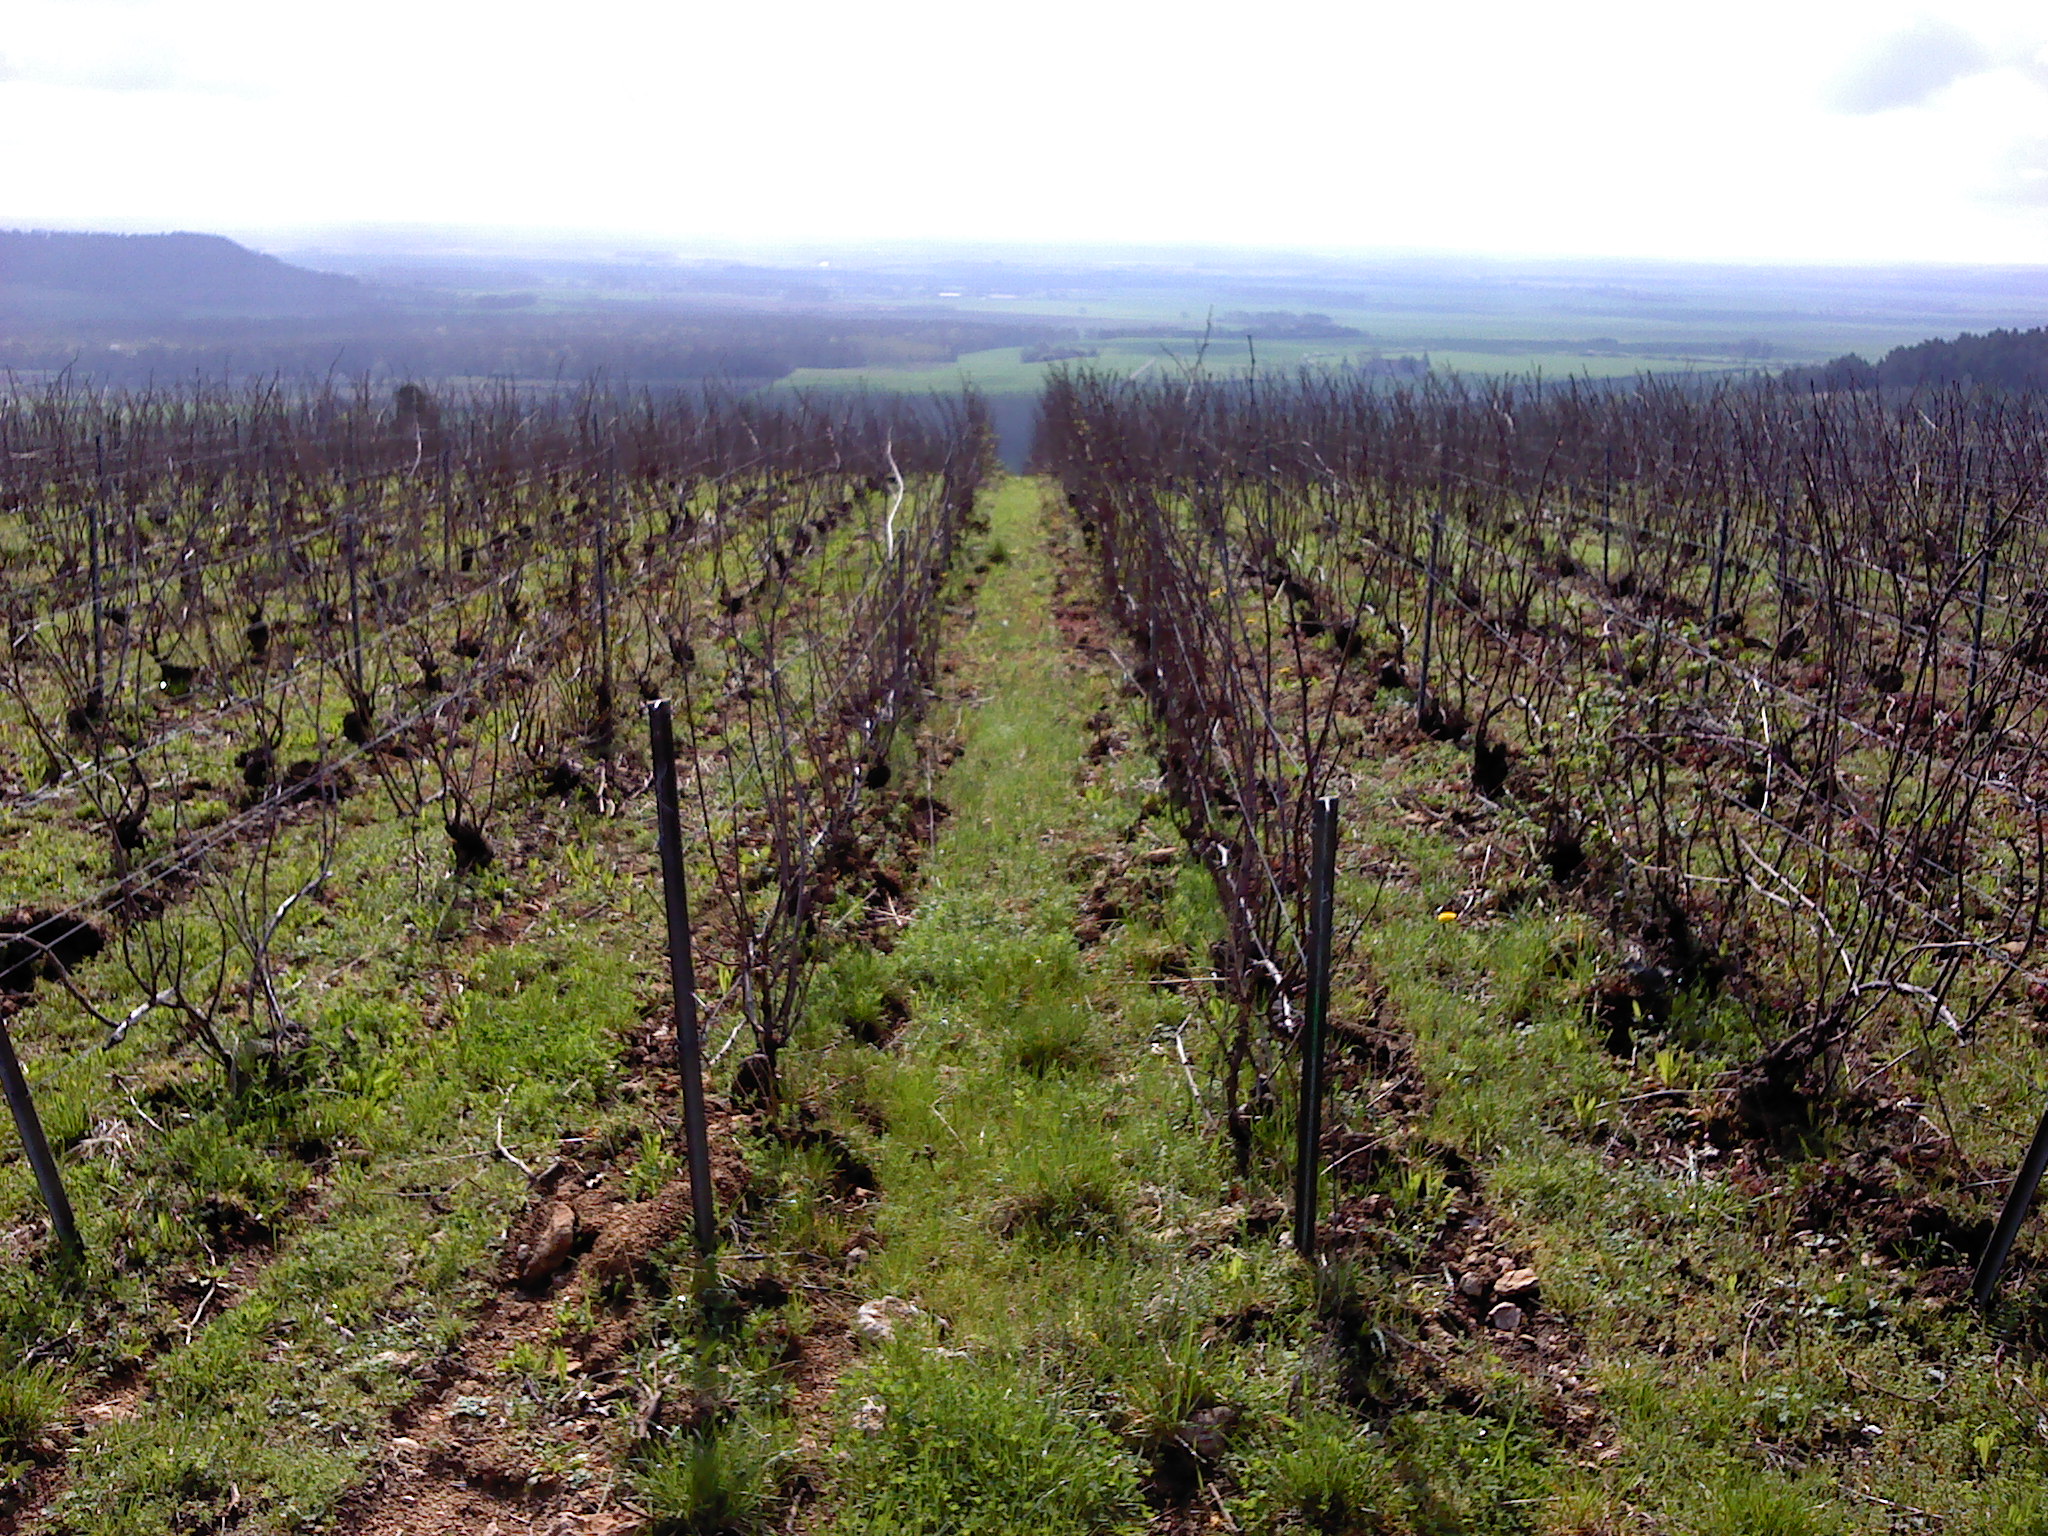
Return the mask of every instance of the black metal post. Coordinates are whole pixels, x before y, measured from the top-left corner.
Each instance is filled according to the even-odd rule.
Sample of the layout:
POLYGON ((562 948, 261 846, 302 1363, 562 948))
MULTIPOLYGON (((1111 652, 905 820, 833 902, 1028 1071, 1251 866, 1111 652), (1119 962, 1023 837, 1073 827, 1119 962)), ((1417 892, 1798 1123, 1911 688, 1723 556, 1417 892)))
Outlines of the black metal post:
POLYGON ((71 1256, 83 1255, 83 1246, 56 1162, 49 1146, 4 1020, 0 1020, 0 1080, 26 1157, 34 1173, 61 1249, 71 1256))
POLYGON ((1432 667, 1438 597, 1439 567, 1443 529, 1443 511, 1441 489, 1438 502, 1432 513, 1429 556, 1427 570, 1422 642, 1416 691, 1416 718, 1418 727, 1428 732, 1432 713, 1430 672, 1432 667))
POLYGON ((1781 618, 1779 626, 1781 636, 1790 626, 1783 617, 1785 609, 1784 601, 1789 591, 1789 474, 1781 482, 1776 505, 1775 552, 1776 580, 1781 618))
POLYGON ((355 510, 352 505, 344 511, 342 534, 348 584, 350 640, 350 659, 349 674, 356 696, 352 701, 364 714, 363 727, 368 730, 370 710, 364 676, 364 660, 360 620, 361 612, 358 561, 358 535, 355 510))
POLYGON ((1321 1131, 1324 1064, 1333 939, 1335 870, 1338 821, 1338 799, 1326 796, 1315 801, 1312 824, 1311 907, 1308 961, 1308 987, 1302 1036, 1295 1190, 1294 1235, 1296 1251, 1308 1260, 1314 1258, 1321 1131))
POLYGON ((1972 641, 1966 693, 1966 711, 1971 730, 1978 729, 1979 711, 1978 694, 1982 660, 1984 630, 1991 572, 1995 554, 1996 532, 1996 502, 1987 500, 1984 522, 1984 541, 1980 556, 1976 598, 1972 616, 1972 641))
POLYGON ((1712 573, 1708 616, 1710 624, 1718 624, 1723 612, 1725 574, 1731 531, 1732 501, 1724 498, 1720 512, 1712 573))
POLYGON ((1612 482, 1612 450, 1610 446, 1604 451, 1603 464, 1601 529, 1602 535, 1602 561, 1601 574, 1603 599, 1607 596, 1611 583, 1612 482))
POLYGON ((451 448, 444 439, 439 456, 440 485, 442 577, 444 581, 452 578, 454 571, 454 537, 453 532, 454 510, 451 448))
POLYGON ((2044 1173, 2048 1171, 2048 1112, 2044 1112, 2026 1157, 2012 1185, 1997 1225, 1977 1265, 1973 1285, 1974 1300, 1980 1308, 1988 1306, 1996 1290, 2020 1227, 2033 1203, 2044 1173))
POLYGON ((600 637, 600 677, 596 696, 597 714, 593 744, 601 757, 611 756, 615 731, 608 563, 610 558, 608 534, 609 504, 608 498, 598 509, 595 533, 595 562, 596 592, 600 637))
POLYGON ((104 652, 104 594, 103 590, 101 521, 103 508, 108 499, 104 454, 101 437, 95 434, 97 497, 88 510, 88 540, 90 593, 93 631, 93 669, 86 702, 87 721, 97 730, 105 703, 104 652))
POLYGON ((697 1247, 707 1259, 717 1247, 718 1229, 712 1189, 690 924, 682 854, 672 717, 669 700, 659 698, 647 704, 650 735, 658 840, 665 898, 673 991, 677 1062, 682 1081, 687 1167, 690 1178, 697 1247))

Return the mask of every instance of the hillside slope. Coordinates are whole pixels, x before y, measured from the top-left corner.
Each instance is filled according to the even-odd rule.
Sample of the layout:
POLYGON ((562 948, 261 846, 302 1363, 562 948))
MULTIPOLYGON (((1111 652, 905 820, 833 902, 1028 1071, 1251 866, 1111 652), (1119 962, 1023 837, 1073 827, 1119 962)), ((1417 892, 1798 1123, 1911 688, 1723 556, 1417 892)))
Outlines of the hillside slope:
POLYGON ((2024 329, 1996 329, 1984 334, 1965 333, 1952 339, 1936 338, 1892 349, 1874 364, 1855 354, 1844 355, 1817 369, 1798 371, 1793 377, 1830 389, 1866 389, 1880 386, 1908 388, 1965 385, 2028 391, 2048 390, 2048 327, 2024 329))
POLYGON ((0 316, 16 324, 122 318, 162 318, 332 314, 366 307, 373 291, 353 278, 311 271, 256 252, 220 236, 191 233, 132 235, 38 231, 0 231, 0 316))

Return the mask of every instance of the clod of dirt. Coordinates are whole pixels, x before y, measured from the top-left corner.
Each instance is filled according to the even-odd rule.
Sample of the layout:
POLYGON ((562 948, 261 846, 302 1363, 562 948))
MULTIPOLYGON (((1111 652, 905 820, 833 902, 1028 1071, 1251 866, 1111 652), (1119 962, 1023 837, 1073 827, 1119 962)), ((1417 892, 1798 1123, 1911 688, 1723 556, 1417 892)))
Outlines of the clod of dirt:
POLYGON ((1433 740, 1449 743, 1461 739, 1470 727, 1470 720, 1463 711, 1453 706, 1444 706, 1432 698, 1424 702, 1418 712, 1417 724, 1423 734, 1433 740))
POLYGON ((241 772, 243 783, 251 792, 260 792, 269 786, 275 774, 275 751, 268 744, 259 744, 240 751, 234 759, 234 764, 241 772))
POLYGON ((1490 742, 1482 730, 1474 735, 1472 745, 1471 784, 1476 793, 1490 798, 1498 795, 1506 785, 1510 763, 1509 750, 1505 743, 1490 742))
POLYGON ((291 761, 281 782, 281 793, 286 802, 297 802, 316 798, 332 802, 346 798, 354 789, 353 776, 345 766, 329 767, 316 760, 303 758, 291 761))
POLYGON ((456 819, 446 822, 445 829, 454 853, 455 871, 458 875, 470 873, 490 866, 495 860, 495 851, 481 829, 466 821, 456 819))
MULTIPOLYGON (((1395 1156, 1392 1143, 1386 1135, 1350 1129, 1333 1129, 1325 1132, 1321 1143, 1332 1182, 1347 1185, 1369 1183, 1385 1169, 1395 1156)), ((1399 1084, 1390 1089, 1390 1097, 1400 1098, 1399 1084)))
POLYGON ((1181 1427, 1176 1439, 1199 1462, 1206 1466, 1219 1462, 1228 1450, 1231 1436, 1243 1417, 1242 1410, 1232 1404, 1218 1404, 1198 1409, 1191 1413, 1181 1427))
POLYGON ((601 1284, 652 1273, 654 1254, 685 1230, 693 1216, 688 1179, 677 1179, 649 1200, 616 1206, 607 1211, 604 1227, 582 1268, 590 1283, 601 1284))
POLYGON ((557 1202, 549 1207, 542 1228, 524 1249, 518 1272, 518 1280, 524 1284, 535 1284, 554 1274, 566 1263, 573 1248, 577 1232, 577 1220, 575 1210, 567 1203, 557 1202))
POLYGON ((873 893, 869 903, 871 907, 887 907, 901 899, 905 891, 904 879, 899 873, 877 865, 872 871, 873 893))
POLYGON ((1161 1428, 1148 1435, 1142 1448, 1153 1469, 1147 1492, 1155 1502, 1168 1506, 1185 1506, 1198 1496, 1213 1469, 1225 1458, 1244 1414, 1236 1405, 1206 1401, 1186 1414, 1182 1422, 1161 1428))
POLYGON ((865 1045, 883 1047, 890 1043, 910 1017, 909 1006, 899 993, 889 992, 883 994, 873 1014, 863 1010, 849 1012, 845 1019, 845 1026, 852 1037, 865 1045))
POLYGON ((101 689, 88 689, 83 699, 69 708, 66 714, 66 728, 75 735, 85 736, 106 721, 104 693, 101 689))
POLYGON ((1561 824, 1548 829, 1539 848, 1539 855, 1552 881, 1561 886, 1572 886, 1585 874, 1587 862, 1582 834, 1561 824))
POLYGON ((0 991, 27 991, 39 977, 51 977, 101 953, 105 939, 96 927, 74 916, 21 909, 0 920, 0 991))
POLYGON ((582 764, 568 757, 558 759, 539 775, 540 786, 545 793, 563 799, 575 797, 589 800, 594 798, 594 792, 588 772, 582 764))
POLYGON ((774 1064, 766 1054, 756 1052, 742 1059, 735 1071, 731 1092, 731 1099, 736 1112, 771 1112, 779 1097, 774 1064))
POLYGON ((1896 1259, 1939 1254, 1943 1251, 1969 1261, 1984 1251, 1991 1235, 1990 1221, 1956 1214, 1934 1200, 1921 1198, 1881 1213, 1873 1233, 1878 1251, 1888 1257, 1896 1259))
POLYGON ((269 1246, 274 1241, 275 1231, 272 1220, 237 1195, 208 1194, 192 1213, 197 1225, 214 1247, 239 1250, 269 1246))
POLYGON ((1804 1131, 1810 1123, 1814 1104, 1825 1085, 1824 1061, 1840 1040, 1841 1025, 1824 1017, 1793 1032, 1735 1075, 1729 1109, 1737 1130, 1749 1136, 1769 1140, 1804 1131))
POLYGON ((1598 984, 1594 996, 1592 1013, 1593 1021, 1601 1036, 1604 1049, 1611 1055, 1625 1057, 1631 1054, 1635 1045, 1634 1027, 1637 1015, 1637 1003, 1623 978, 1607 978, 1598 984))
POLYGON ((777 1276, 765 1274, 731 1282, 730 1289, 737 1305, 747 1310, 772 1309, 787 1305, 792 1293, 789 1284, 777 1276))
POLYGON ((872 1165, 839 1133, 831 1128, 813 1123, 815 1111, 808 1104, 799 1109, 799 1125, 777 1128, 775 1133, 789 1145, 824 1152, 831 1165, 828 1188, 836 1199, 858 1198, 881 1187, 879 1177, 872 1165))

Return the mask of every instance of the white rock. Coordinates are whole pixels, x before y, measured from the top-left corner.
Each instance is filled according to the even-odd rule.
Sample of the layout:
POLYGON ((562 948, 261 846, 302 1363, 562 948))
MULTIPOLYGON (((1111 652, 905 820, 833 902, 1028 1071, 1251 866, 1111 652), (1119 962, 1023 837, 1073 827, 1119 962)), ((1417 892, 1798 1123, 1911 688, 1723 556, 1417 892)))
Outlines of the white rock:
POLYGON ((857 1310, 853 1330, 860 1339, 873 1344, 887 1343, 894 1339, 898 1325, 922 1317, 922 1310, 900 1297, 886 1296, 862 1303, 857 1310))
POLYGON ((870 1435, 878 1434, 886 1427, 887 1411, 883 1400, 873 1397, 863 1397, 852 1414, 852 1428, 859 1432, 870 1435))
POLYGON ((1501 1302, 1490 1311, 1487 1318, 1488 1325, 1496 1330, 1512 1334, 1520 1328, 1524 1320, 1523 1309, 1511 1302, 1501 1302))

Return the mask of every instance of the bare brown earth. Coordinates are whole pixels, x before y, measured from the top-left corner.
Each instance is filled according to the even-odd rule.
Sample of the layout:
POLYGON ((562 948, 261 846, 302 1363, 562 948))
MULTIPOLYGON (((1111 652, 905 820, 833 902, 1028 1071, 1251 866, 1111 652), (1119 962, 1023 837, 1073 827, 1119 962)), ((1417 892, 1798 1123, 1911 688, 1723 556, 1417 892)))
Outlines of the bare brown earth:
MULTIPOLYGON (((624 1360, 656 1255, 686 1234, 692 1204, 687 1178, 677 1179, 646 1200, 623 1200, 614 1193, 619 1170, 564 1158, 537 1173, 528 1209, 507 1235, 498 1291, 451 1353, 420 1367, 421 1391, 395 1415, 378 1473, 345 1506, 336 1529, 357 1536, 453 1536, 457 1533, 536 1531, 564 1536, 631 1531, 643 1520, 619 1486, 607 1443, 620 1416, 651 1411, 624 1360), (562 1390, 537 1409, 506 1402, 507 1365, 521 1348, 560 1360, 562 1390), (559 1205, 574 1213, 574 1238, 558 1268, 525 1280, 532 1249, 559 1205)), ((747 1172, 733 1141, 733 1114, 721 1104, 710 1125, 714 1186, 721 1209, 729 1209, 743 1196, 747 1172)))

